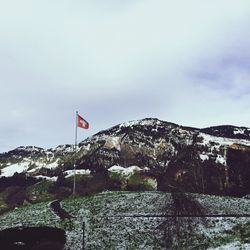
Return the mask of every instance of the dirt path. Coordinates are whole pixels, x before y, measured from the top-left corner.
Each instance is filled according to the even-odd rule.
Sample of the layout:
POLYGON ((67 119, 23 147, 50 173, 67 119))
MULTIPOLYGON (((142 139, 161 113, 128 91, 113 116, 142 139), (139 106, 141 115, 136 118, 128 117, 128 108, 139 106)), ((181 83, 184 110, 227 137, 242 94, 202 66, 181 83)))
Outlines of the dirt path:
POLYGON ((60 202, 62 201, 60 200, 54 200, 56 201, 52 201, 49 205, 50 209, 58 216, 62 219, 69 219, 74 217, 70 215, 67 211, 62 208, 60 202))

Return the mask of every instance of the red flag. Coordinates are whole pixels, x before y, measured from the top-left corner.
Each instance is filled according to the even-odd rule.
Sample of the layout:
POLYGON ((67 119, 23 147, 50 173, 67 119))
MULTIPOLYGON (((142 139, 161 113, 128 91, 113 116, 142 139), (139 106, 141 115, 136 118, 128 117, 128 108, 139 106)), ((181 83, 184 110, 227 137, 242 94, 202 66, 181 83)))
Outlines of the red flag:
POLYGON ((89 123, 85 120, 79 115, 77 115, 77 126, 81 128, 88 129, 89 127, 89 123))

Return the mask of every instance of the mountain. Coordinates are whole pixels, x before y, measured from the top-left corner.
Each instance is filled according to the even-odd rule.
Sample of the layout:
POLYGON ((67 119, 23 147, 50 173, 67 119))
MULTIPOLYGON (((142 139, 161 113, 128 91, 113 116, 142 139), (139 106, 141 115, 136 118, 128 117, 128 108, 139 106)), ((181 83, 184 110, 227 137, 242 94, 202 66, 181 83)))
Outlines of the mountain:
POLYGON ((244 196, 250 193, 250 129, 245 127, 225 126, 210 127, 201 129, 182 126, 152 118, 123 123, 98 133, 80 143, 76 149, 71 145, 62 145, 52 149, 44 149, 36 147, 19 147, 11 151, 0 154, 0 192, 7 191, 15 196, 16 192, 13 186, 22 186, 25 199, 29 202, 36 200, 42 195, 47 199, 71 194, 74 164, 77 170, 77 193, 84 194, 106 190, 158 190, 167 191, 180 190, 189 192, 222 195, 244 196))
POLYGON ((230 125, 224 125, 222 126, 218 126, 201 129, 201 132, 216 136, 221 137, 231 138, 236 139, 244 139, 249 140, 250 136, 250 129, 245 127, 238 127, 230 125))

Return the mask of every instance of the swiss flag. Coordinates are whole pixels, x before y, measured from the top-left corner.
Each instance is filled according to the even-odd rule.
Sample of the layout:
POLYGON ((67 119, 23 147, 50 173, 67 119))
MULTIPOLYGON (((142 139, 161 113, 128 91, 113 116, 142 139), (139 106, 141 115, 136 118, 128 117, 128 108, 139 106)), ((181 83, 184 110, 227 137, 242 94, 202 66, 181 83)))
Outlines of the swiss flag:
POLYGON ((79 115, 77 113, 77 126, 81 128, 88 129, 89 127, 89 123, 85 120, 79 115))

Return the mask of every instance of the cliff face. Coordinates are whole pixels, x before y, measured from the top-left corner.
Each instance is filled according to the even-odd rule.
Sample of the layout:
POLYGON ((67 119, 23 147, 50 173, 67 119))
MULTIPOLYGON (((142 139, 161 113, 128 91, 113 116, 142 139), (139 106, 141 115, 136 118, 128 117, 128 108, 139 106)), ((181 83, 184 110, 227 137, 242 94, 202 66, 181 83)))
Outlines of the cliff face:
POLYGON ((93 177, 102 174, 106 178, 110 178, 117 189, 141 189, 145 180, 159 190, 170 190, 177 189, 192 192, 242 196, 250 193, 250 129, 231 126, 223 126, 200 129, 185 127, 155 119, 145 119, 137 121, 124 123, 100 132, 80 143, 75 153, 71 145, 60 146, 55 149, 46 150, 32 147, 23 147, 0 155, 0 165, 2 178, 10 176, 17 172, 38 178, 56 180, 60 175, 69 178, 75 161, 79 175, 87 175, 93 177))
POLYGON ((130 166, 135 165, 143 169, 149 169, 144 175, 152 176, 156 178, 159 190, 168 190, 174 188, 178 188, 187 191, 213 194, 244 195, 250 192, 249 183, 249 177, 250 167, 248 161, 250 149, 250 144, 249 129, 230 126, 222 126, 204 129, 199 129, 180 126, 172 123, 163 122, 156 119, 144 119, 144 120, 126 123, 101 132, 85 141, 81 143, 81 148, 78 154, 77 166, 80 168, 92 169, 92 171, 99 171, 102 169, 108 169, 115 164, 126 168, 130 166), (227 135, 231 138, 215 136, 216 135, 227 135))

